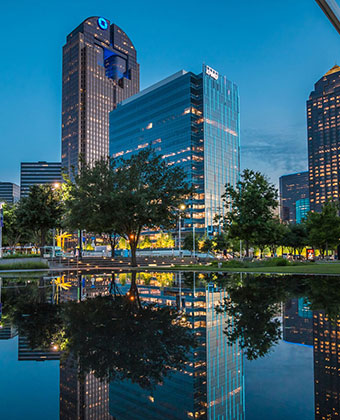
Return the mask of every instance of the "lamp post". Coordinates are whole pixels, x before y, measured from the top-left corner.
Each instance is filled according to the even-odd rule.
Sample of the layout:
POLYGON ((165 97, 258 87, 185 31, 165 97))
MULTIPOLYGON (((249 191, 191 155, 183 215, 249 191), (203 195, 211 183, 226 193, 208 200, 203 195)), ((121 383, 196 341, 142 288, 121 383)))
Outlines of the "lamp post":
POLYGON ((0 257, 1 259, 3 255, 2 248, 2 230, 4 225, 3 216, 3 209, 2 207, 4 203, 2 202, 0 202, 0 257))
POLYGON ((193 256, 195 259, 195 225, 193 222, 193 256))
MULTIPOLYGON (((53 228, 53 240, 52 255, 52 259, 56 258, 55 257, 55 242, 56 230, 57 229, 53 228)), ((59 189, 60 185, 59 183, 55 183, 54 185, 54 189, 56 190, 59 189)))
POLYGON ((179 224, 178 237, 178 241, 179 257, 181 257, 181 211, 185 210, 186 206, 183 204, 181 204, 179 208, 179 224))

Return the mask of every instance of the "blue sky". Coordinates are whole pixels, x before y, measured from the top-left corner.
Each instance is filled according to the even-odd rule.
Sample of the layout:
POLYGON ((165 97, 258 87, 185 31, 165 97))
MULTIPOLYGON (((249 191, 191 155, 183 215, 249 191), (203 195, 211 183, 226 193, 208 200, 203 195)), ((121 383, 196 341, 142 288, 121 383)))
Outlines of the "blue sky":
POLYGON ((340 37, 328 21, 314 0, 257 1, 249 0, 172 1, 164 2, 146 0, 123 2, 68 1, 64 0, 45 2, 19 0, 15 2, 6 2, 1 6, 0 103, 0 181, 19 181, 20 162, 32 160, 60 160, 61 129, 61 83, 62 47, 68 34, 83 20, 90 16, 100 15, 118 24, 131 38, 136 47, 141 68, 141 88, 145 87, 181 69, 200 72, 203 61, 239 85, 241 98, 241 124, 242 166, 264 171, 276 183, 281 174, 307 169, 305 102, 316 81, 333 65, 340 62, 340 37))

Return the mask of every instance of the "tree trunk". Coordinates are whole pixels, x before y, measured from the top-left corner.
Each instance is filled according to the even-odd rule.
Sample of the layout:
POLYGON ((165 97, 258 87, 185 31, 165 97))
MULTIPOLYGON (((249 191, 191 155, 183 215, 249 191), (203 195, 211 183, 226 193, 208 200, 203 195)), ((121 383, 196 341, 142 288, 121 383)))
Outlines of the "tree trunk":
POLYGON ((131 257, 131 266, 133 267, 137 267, 136 251, 137 247, 135 243, 133 242, 132 244, 130 241, 131 257))
POLYGON ((109 238, 111 247, 111 257, 114 258, 115 254, 116 241, 116 237, 115 233, 113 239, 111 234, 109 234, 109 238))
POLYGON ((130 288, 129 293, 130 300, 140 308, 141 308, 141 304, 139 296, 138 288, 136 282, 136 273, 134 270, 131 274, 131 284, 130 288))
POLYGON ((41 230, 40 239, 40 254, 42 258, 44 254, 44 249, 46 242, 46 234, 45 230, 41 230))

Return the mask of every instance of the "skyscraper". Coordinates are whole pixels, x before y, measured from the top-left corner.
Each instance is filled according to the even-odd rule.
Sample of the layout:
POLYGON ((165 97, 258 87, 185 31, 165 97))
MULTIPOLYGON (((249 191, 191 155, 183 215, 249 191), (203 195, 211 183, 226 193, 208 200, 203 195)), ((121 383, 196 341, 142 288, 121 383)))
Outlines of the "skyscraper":
POLYGON ((19 201, 20 197, 20 187, 17 185, 13 183, 9 182, 0 182, 0 202, 4 201, 10 204, 13 204, 19 201))
POLYGON ((101 17, 90 17, 83 22, 67 36, 67 41, 63 48, 62 105, 62 166, 68 173, 72 173, 72 166, 77 172, 80 154, 85 162, 90 164, 94 161, 108 155, 109 149, 109 112, 113 110, 119 102, 131 96, 139 91, 139 67, 135 47, 127 35, 116 25, 101 17))
POLYGON ((164 157, 170 165, 175 164, 183 168, 187 176, 187 180, 194 188, 193 199, 187 203, 188 217, 185 223, 187 228, 191 230, 194 223, 196 229, 210 233, 217 229, 214 220, 216 215, 223 215, 225 211, 221 197, 224 192, 226 183, 236 186, 240 175, 239 97, 238 86, 208 66, 203 65, 203 70, 199 75, 182 70, 122 102, 110 115, 110 155, 116 157, 121 156, 128 157, 146 147, 150 146, 164 157))
POLYGON ((30 187, 34 185, 50 184, 59 183, 63 182, 61 171, 61 162, 49 162, 41 161, 39 162, 22 162, 21 164, 20 185, 20 198, 24 197, 28 195, 30 187))
POLYGON ((340 160, 340 67, 336 65, 315 84, 315 89, 311 93, 307 105, 308 139, 309 173, 310 195, 310 207, 312 211, 320 211, 324 202, 331 200, 339 200, 340 160))
POLYGON ((280 216, 281 220, 287 222, 292 223, 296 223, 296 203, 298 200, 305 199, 309 198, 309 186, 308 171, 281 176, 279 180, 280 202, 280 216))

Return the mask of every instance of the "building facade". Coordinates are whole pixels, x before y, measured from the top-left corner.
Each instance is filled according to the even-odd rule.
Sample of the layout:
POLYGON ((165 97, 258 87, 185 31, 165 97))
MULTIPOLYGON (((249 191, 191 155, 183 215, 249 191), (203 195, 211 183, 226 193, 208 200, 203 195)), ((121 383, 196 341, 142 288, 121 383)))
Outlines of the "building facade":
POLYGON ((225 211, 221 197, 227 183, 236 186, 240 173, 239 96, 238 87, 210 67, 203 65, 203 71, 199 74, 181 71, 148 88, 123 102, 110 115, 110 155, 114 157, 128 157, 146 147, 151 147, 165 158, 170 165, 175 164, 183 168, 187 176, 187 180, 194 188, 193 198, 187 202, 187 218, 184 226, 191 230, 194 224, 196 229, 210 233, 216 229, 214 219, 216 215, 223 215, 225 211))
POLYGON ((310 202, 309 198, 304 198, 306 199, 301 199, 297 201, 296 202, 296 223, 299 224, 307 217, 308 213, 310 210, 310 202))
POLYGON ((89 17, 67 36, 67 41, 63 48, 62 103, 62 165, 65 171, 72 175, 73 171, 77 172, 80 154, 87 165, 109 154, 109 112, 113 110, 118 103, 139 91, 139 68, 135 47, 125 32, 116 25, 101 17, 89 17))
POLYGON ((338 201, 339 197, 340 161, 340 66, 334 66, 331 70, 324 75, 315 85, 315 89, 310 95, 307 105, 308 141, 309 171, 310 197, 310 207, 312 211, 321 211, 323 204, 327 201, 338 201))
MULTIPOLYGON (((110 382, 110 413, 112 417, 122 420, 132 419, 137 420, 162 420, 171 419, 175 420, 190 419, 213 420, 245 420, 244 364, 242 351, 239 341, 229 345, 224 331, 228 314, 217 313, 216 306, 227 296, 225 291, 215 287, 212 283, 207 287, 202 287, 194 273, 186 273, 183 278, 182 273, 162 273, 168 286, 160 287, 161 279, 148 273, 151 278, 148 285, 138 285, 139 295, 142 302, 148 302, 162 306, 172 306, 185 313, 191 329, 197 338, 197 345, 189 356, 189 360, 182 369, 169 373, 155 389, 144 389, 128 380, 114 382, 110 382), (186 281, 193 282, 193 288, 185 285, 186 281)), ((128 280, 129 274, 124 273, 118 276, 123 280, 128 280)), ((136 278, 143 282, 143 273, 139 273, 136 278)))
POLYGON ((37 162, 21 162, 20 185, 20 197, 22 198, 27 196, 29 192, 31 186, 36 185, 62 183, 63 181, 61 166, 61 162, 50 162, 41 161, 37 162))
POLYGON ((332 419, 339 418, 340 414, 340 319, 330 319, 328 315, 323 311, 313 311, 314 356, 315 408, 315 420, 332 419))
POLYGON ((17 185, 13 183, 7 182, 0 182, 0 202, 4 201, 5 202, 11 204, 13 204, 19 201, 20 197, 20 187, 17 185))
POLYGON ((307 199, 309 198, 309 175, 308 171, 281 176, 279 180, 280 208, 280 217, 282 221, 292 223, 297 223, 296 207, 296 203, 298 200, 307 199))

